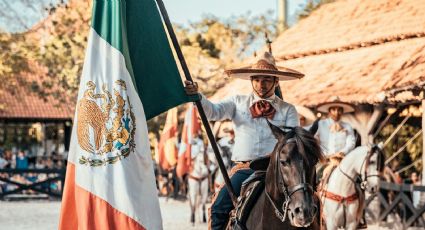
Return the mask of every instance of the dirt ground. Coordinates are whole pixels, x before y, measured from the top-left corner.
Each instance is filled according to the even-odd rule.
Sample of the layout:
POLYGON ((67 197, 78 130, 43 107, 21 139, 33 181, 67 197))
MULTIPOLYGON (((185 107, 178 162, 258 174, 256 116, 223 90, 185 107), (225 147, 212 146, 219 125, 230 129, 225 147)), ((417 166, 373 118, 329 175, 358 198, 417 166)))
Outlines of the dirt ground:
MULTIPOLYGON (((32 200, 28 201, 0 201, 0 230, 49 230, 58 229, 58 225, 60 208, 60 201, 32 200)), ((164 198, 160 198, 160 202, 164 228, 166 230, 170 229, 177 230, 196 230, 207 229, 207 225, 202 223, 196 223, 194 227, 189 223, 190 217, 190 213, 189 204, 185 202, 169 199, 167 202, 164 198)))
MULTIPOLYGON (((0 230, 44 230, 57 229, 60 209, 60 201, 32 200, 30 201, 0 201, 0 230)), ((164 198, 160 198, 160 202, 164 228, 166 230, 202 230, 207 229, 207 224, 201 223, 196 223, 194 227, 189 223, 190 217, 189 203, 170 199, 168 201, 164 198)), ((369 229, 389 229, 386 228, 375 226, 369 226, 369 229)))

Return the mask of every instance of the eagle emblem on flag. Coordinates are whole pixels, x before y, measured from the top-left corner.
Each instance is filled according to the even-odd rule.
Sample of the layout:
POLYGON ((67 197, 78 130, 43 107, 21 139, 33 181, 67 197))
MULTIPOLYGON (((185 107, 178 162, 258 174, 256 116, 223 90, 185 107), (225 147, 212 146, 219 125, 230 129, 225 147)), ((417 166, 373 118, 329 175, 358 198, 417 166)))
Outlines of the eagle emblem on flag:
POLYGON ((106 84, 102 85, 101 93, 95 91, 97 86, 93 81, 88 81, 82 98, 78 101, 77 108, 77 137, 79 146, 85 151, 79 159, 80 164, 92 166, 103 166, 109 164, 113 164, 127 157, 135 148, 134 138, 136 127, 136 121, 128 95, 125 81, 121 80, 116 80, 113 85, 113 95, 108 89, 106 84))

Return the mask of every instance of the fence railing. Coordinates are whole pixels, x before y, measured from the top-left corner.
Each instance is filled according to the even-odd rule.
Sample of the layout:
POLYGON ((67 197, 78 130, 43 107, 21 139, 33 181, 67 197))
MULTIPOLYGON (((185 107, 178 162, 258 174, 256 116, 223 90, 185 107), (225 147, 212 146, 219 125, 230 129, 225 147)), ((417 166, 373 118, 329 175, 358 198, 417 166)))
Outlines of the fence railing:
POLYGON ((56 198, 61 198, 62 194, 65 177, 65 168, 63 169, 0 169, 0 199, 4 199, 11 195, 23 195, 21 196, 36 194, 44 194, 49 197, 56 198))
MULTIPOLYGON (((425 186, 417 186, 410 184, 398 184, 381 181, 380 184, 380 191, 369 196, 366 201, 366 210, 365 210, 369 220, 375 223, 381 223, 387 220, 391 214, 393 218, 401 220, 402 228, 406 229, 413 226, 418 227, 425 227, 425 221, 424 217, 425 209, 425 203, 421 201, 419 206, 415 207, 412 200, 412 196, 413 192, 425 192, 425 186), (378 203, 378 207, 376 207, 378 203)), ((423 197, 422 193, 419 197, 423 197)))

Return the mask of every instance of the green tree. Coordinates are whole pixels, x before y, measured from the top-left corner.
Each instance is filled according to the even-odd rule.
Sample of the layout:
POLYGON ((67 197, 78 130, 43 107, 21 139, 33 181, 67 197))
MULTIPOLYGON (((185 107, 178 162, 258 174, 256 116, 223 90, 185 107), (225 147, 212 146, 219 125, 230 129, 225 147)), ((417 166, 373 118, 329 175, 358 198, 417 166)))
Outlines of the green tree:
POLYGON ((33 54, 31 51, 33 47, 32 45, 25 42, 25 37, 21 34, 12 34, 0 31, 0 79, 2 83, 0 86, 0 91, 8 91, 13 93, 17 85, 26 83, 26 78, 21 74, 25 72, 28 73, 33 71, 30 67, 29 61, 33 54))
MULTIPOLYGON (((0 44, 3 49, 11 52, 2 52, 0 62, 0 73, 3 78, 16 79, 23 72, 31 73, 28 63, 32 62, 46 69, 41 80, 31 80, 28 84, 32 90, 42 97, 53 96, 61 100, 75 103, 75 98, 78 91, 79 82, 82 71, 91 13, 91 5, 89 1, 70 0, 65 3, 58 1, 53 5, 47 7, 48 17, 43 20, 24 33, 18 34, 0 33, 0 44)), ((256 50, 264 46, 264 33, 267 32, 273 40, 276 33, 275 27, 276 21, 270 12, 258 15, 253 15, 249 13, 225 19, 220 19, 213 16, 206 16, 199 21, 185 27, 178 25, 174 26, 183 52, 193 77, 200 85, 201 91, 207 95, 211 95, 225 84, 225 80, 223 76, 223 69, 239 64, 256 50)), ((164 122, 165 116, 163 115, 149 122, 150 130, 158 131, 164 122)), ((28 0, 19 0, 26 4, 28 0)))
MULTIPOLYGON (((36 29, 34 32, 26 34, 30 40, 34 33, 41 34, 46 34, 42 37, 33 39, 36 43, 40 44, 38 49, 35 52, 37 62, 44 66, 48 67, 47 76, 38 86, 33 88, 42 95, 52 95, 59 99, 64 100, 69 99, 74 101, 78 90, 80 77, 82 73, 83 64, 91 15, 90 10, 91 8, 89 3, 84 1, 79 2, 73 1, 69 3, 60 5, 52 10, 50 15, 44 22, 44 26, 36 29), (59 95, 67 95, 70 97, 62 97, 59 95)), ((32 85, 38 85, 34 81, 32 85)))
MULTIPOLYGON (((396 157, 392 160, 392 164, 399 165, 393 170, 399 170, 404 167, 409 165, 414 162, 416 162, 413 167, 403 173, 403 177, 407 177, 413 169, 419 171, 422 169, 422 162, 418 159, 422 158, 422 134, 415 139, 396 157)), ((395 137, 385 146, 384 151, 386 155, 386 160, 390 157, 406 144, 421 128, 413 125, 405 124, 397 133, 395 137)), ((382 130, 379 135, 376 139, 376 143, 385 142, 390 136, 394 131, 397 128, 398 124, 387 124, 382 130)))
POLYGON ((189 67, 194 79, 200 83, 201 91, 208 96, 213 94, 226 83, 223 73, 223 70, 232 66, 239 65, 255 51, 261 48, 265 45, 264 33, 268 33, 272 39, 276 37, 276 20, 271 16, 273 12, 269 11, 263 14, 253 15, 249 13, 225 19, 220 19, 210 15, 205 16, 198 22, 193 23, 188 27, 176 26, 177 34, 189 67))
POLYGON ((304 8, 298 15, 298 20, 308 17, 311 13, 319 8, 324 5, 330 3, 335 2, 335 0, 309 0, 305 7, 304 8))

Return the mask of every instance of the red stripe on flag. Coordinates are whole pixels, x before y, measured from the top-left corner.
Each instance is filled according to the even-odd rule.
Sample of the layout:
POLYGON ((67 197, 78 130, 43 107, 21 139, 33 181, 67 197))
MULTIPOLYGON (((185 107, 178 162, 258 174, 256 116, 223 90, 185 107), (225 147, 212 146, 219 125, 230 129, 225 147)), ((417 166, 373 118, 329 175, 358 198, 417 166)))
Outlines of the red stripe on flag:
POLYGON ((133 219, 112 207, 109 203, 75 184, 75 165, 69 162, 68 163, 65 184, 61 208, 61 212, 59 224, 59 229, 62 230, 76 230, 74 229, 85 230, 99 229, 106 230, 122 229, 135 230, 144 230, 146 229, 133 219))

